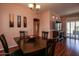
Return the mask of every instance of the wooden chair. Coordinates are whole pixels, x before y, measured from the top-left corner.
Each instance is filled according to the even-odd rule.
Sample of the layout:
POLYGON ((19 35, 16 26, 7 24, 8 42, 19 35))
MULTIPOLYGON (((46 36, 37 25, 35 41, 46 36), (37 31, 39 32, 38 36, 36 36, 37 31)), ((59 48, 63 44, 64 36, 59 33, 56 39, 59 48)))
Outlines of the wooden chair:
POLYGON ((26 39, 27 35, 28 35, 27 31, 20 31, 20 39, 26 39))
POLYGON ((55 48, 56 44, 56 40, 54 39, 48 39, 47 44, 47 55, 52 56, 54 56, 55 48))
POLYGON ((25 31, 20 31, 20 39, 24 39, 25 37, 25 31))
POLYGON ((42 31, 42 38, 44 39, 48 39, 48 32, 44 31, 42 31))
POLYGON ((1 36, 0 34, 0 40, 3 46, 4 50, 5 53, 3 53, 4 55, 9 56, 9 55, 16 56, 20 56, 24 55, 20 48, 15 51, 11 53, 9 51, 8 45, 5 37, 3 33, 1 36))

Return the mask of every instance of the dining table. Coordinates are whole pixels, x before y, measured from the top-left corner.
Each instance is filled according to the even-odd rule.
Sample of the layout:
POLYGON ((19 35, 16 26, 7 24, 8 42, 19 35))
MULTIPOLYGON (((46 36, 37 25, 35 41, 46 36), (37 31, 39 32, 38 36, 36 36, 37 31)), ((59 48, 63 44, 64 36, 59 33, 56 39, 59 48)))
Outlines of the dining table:
MULTIPOLYGON (((15 40, 19 47, 20 47, 24 54, 29 55, 34 55, 34 53, 38 53, 39 52, 40 54, 41 51, 44 52, 45 55, 46 50, 45 52, 47 45, 47 40, 40 38, 42 37, 39 38, 31 37, 24 39, 20 39, 20 37, 15 37, 15 40)), ((42 54, 42 53, 41 52, 41 54, 42 54)))

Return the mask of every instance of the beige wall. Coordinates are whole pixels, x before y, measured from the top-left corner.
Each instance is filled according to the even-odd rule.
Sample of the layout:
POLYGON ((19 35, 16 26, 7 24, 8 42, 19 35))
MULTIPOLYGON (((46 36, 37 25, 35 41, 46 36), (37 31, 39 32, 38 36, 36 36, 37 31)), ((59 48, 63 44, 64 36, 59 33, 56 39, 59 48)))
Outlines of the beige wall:
POLYGON ((45 31, 49 31, 50 29, 50 23, 49 25, 50 17, 50 12, 48 11, 44 12, 41 14, 40 24, 41 28, 41 30, 45 31))
MULTIPOLYGON (((42 33, 42 31, 48 31, 49 33, 50 29, 50 22, 49 24, 50 18, 50 12, 48 11, 46 11, 40 14, 40 37, 42 33)), ((49 37, 49 36, 48 35, 48 37, 49 37)))
MULTIPOLYGON (((1 18, 2 20, 2 15, 1 14, 3 13, 0 12, 0 34, 1 34, 2 28, 2 23, 1 18)), ((2 46, 0 42, 0 44, 0 49, 2 46)), ((1 7, 0 6, 0 10, 1 11, 1 7)))
POLYGON ((40 14, 40 35, 41 37, 42 31, 48 31, 49 33, 48 38, 51 38, 51 29, 50 25, 52 25, 50 23, 52 22, 50 21, 55 21, 55 19, 52 19, 52 16, 58 16, 59 18, 58 14, 55 13, 49 10, 47 11, 46 11, 40 14))
POLYGON ((1 5, 0 7, 0 33, 1 35, 2 27, 2 14, 1 9, 2 11, 1 5))
MULTIPOLYGON (((14 40, 12 39, 15 37, 19 36, 19 31, 23 30, 28 31, 28 34, 31 35, 33 34, 33 18, 38 18, 37 13, 36 15, 33 11, 26 7, 18 4, 0 4, 0 25, 1 23, 0 28, 0 34, 3 33, 4 33, 7 39, 7 40, 9 47, 12 46, 16 46, 16 44, 14 40), (9 25, 9 13, 15 14, 14 15, 14 28, 10 28, 9 25), (21 21, 22 23, 20 24, 22 24, 20 29, 19 27, 18 29, 17 24, 17 15, 21 15, 22 18, 20 19, 22 19, 21 21), (23 26, 23 20, 22 22, 23 18, 23 16, 26 16, 27 18, 27 26, 25 29, 23 26)), ((1 46, 0 44, 0 48, 3 48, 1 46)))

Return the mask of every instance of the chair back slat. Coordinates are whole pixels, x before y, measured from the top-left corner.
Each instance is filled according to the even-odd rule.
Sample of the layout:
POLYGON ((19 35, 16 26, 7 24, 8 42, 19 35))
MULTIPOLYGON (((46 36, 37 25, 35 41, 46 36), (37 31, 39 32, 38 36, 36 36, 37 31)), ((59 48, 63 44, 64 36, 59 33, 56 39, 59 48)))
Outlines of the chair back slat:
POLYGON ((24 38, 28 35, 27 31, 20 31, 20 39, 26 39, 24 38))
POLYGON ((4 50, 4 52, 7 54, 5 55, 9 55, 6 53, 9 53, 8 45, 5 37, 3 33, 1 36, 0 34, 0 40, 3 46, 4 50))
POLYGON ((44 39, 48 39, 48 32, 44 31, 42 31, 42 38, 44 39))

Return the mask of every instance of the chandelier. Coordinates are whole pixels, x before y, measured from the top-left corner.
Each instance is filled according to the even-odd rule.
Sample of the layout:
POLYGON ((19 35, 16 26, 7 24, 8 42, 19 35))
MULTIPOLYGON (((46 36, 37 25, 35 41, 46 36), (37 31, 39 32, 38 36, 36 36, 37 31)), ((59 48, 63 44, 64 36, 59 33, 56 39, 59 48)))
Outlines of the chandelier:
POLYGON ((39 5, 35 3, 31 3, 33 4, 28 4, 28 6, 30 9, 37 10, 37 12, 40 8, 40 5, 39 5))

